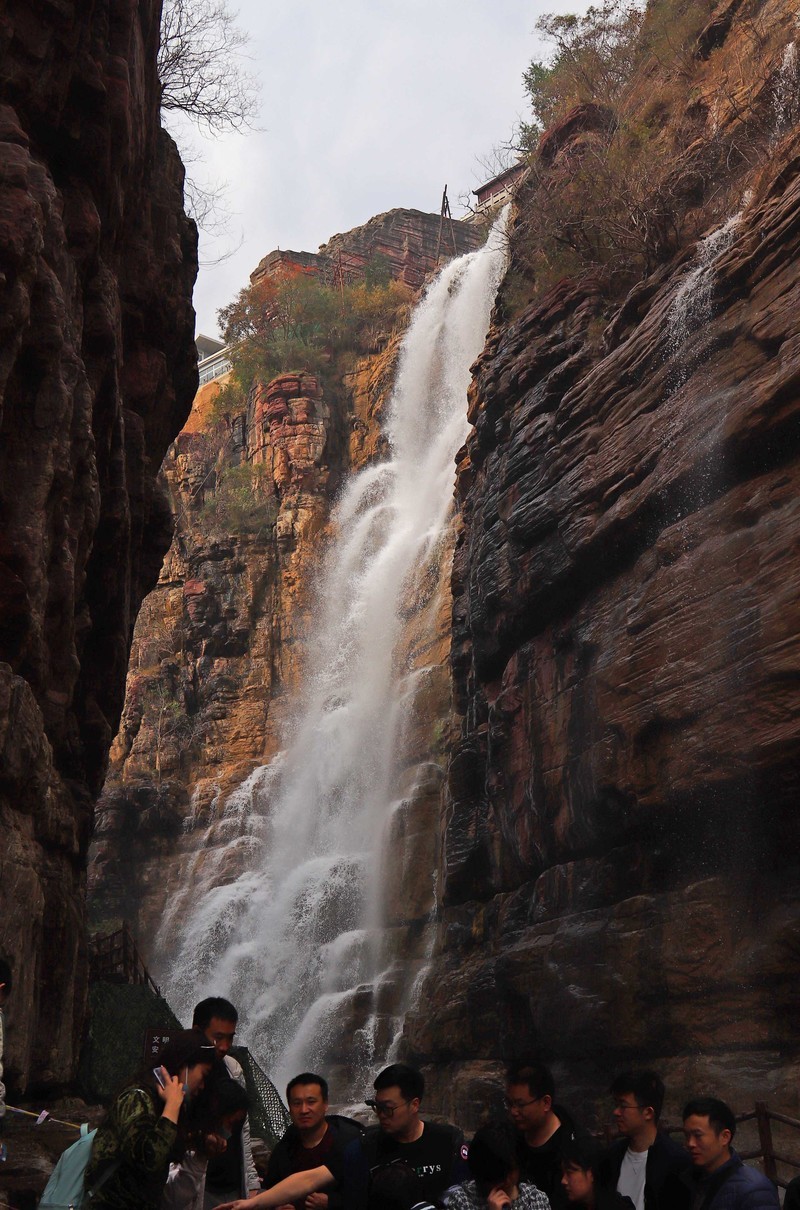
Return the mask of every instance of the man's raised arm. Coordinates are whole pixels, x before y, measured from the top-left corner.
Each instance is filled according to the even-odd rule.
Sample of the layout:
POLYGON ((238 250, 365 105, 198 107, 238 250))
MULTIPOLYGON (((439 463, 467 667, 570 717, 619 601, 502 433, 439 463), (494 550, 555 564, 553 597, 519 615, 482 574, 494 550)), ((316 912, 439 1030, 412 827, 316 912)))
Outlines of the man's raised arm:
POLYGON ((273 1208, 300 1200, 311 1194, 323 1190, 337 1179, 327 1166, 322 1166, 292 1174, 271 1188, 247 1199, 242 1199, 220 1205, 215 1210, 255 1210, 259 1207, 273 1208))

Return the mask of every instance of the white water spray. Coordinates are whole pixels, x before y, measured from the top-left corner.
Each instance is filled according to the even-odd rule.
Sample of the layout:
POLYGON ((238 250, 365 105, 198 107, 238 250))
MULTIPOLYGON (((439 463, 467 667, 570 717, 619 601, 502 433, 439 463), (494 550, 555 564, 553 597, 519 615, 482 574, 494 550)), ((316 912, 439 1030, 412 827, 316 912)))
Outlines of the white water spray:
POLYGON ((773 104, 775 119, 775 138, 779 137, 783 132, 800 120, 800 60, 796 41, 790 41, 784 49, 781 65, 776 74, 774 83, 773 104))
POLYGON ((738 212, 699 243, 696 265, 686 276, 676 293, 669 310, 667 320, 668 326, 667 333, 668 343, 672 352, 677 353, 692 333, 711 318, 712 297, 715 274, 715 265, 720 256, 732 245, 741 221, 741 212, 738 212))
POLYGON ((405 338, 389 412, 390 460, 359 472, 346 489, 334 515, 335 538, 321 574, 317 625, 310 639, 303 696, 281 758, 258 770, 229 798, 221 818, 211 825, 181 898, 163 922, 156 950, 174 957, 165 979, 168 997, 185 1021, 194 1002, 206 994, 228 995, 240 1010, 243 1036, 278 1080, 289 1070, 329 1061, 341 1035, 341 1019, 357 990, 379 974, 380 841, 398 795, 397 780, 404 727, 413 704, 415 677, 398 654, 404 615, 434 605, 426 586, 443 552, 453 502, 454 456, 467 435, 466 400, 471 365, 483 346, 494 299, 505 268, 504 220, 500 219, 484 248, 450 263, 426 291, 405 338))

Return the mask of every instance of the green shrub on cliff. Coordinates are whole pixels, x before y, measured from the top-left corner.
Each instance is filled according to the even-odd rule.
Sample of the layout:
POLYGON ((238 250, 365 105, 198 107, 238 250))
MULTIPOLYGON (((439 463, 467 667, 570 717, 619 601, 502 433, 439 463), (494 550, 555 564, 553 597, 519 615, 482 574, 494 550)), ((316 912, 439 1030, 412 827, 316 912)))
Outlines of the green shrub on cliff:
POLYGON ((336 368, 347 369, 354 357, 370 350, 380 335, 388 331, 408 305, 411 291, 396 280, 382 281, 381 264, 375 264, 364 282, 334 286, 303 270, 263 278, 242 290, 234 301, 218 313, 226 341, 233 346, 232 359, 236 379, 245 392, 256 378, 266 380, 286 371, 309 371, 323 376, 336 368))
POLYGON ((236 534, 255 534, 270 528, 274 524, 277 514, 277 500, 264 492, 265 468, 259 464, 243 463, 239 465, 225 467, 218 472, 213 491, 206 494, 201 512, 205 521, 227 533, 236 534))
POLYGON ((521 126, 522 148, 534 152, 540 134, 576 105, 591 102, 607 105, 615 104, 631 80, 640 52, 639 39, 645 12, 640 6, 615 0, 607 0, 600 7, 591 6, 584 15, 566 14, 545 14, 536 23, 537 30, 555 46, 551 63, 533 59, 523 75, 523 83, 535 120, 521 126))
POLYGON ((645 7, 622 0, 608 0, 582 15, 545 15, 536 26, 554 46, 549 60, 533 60, 523 77, 533 117, 521 130, 520 145, 528 154, 532 170, 519 196, 519 216, 513 236, 515 275, 505 294, 511 309, 563 277, 592 275, 611 296, 623 291, 727 213, 740 194, 742 176, 768 151, 771 135, 763 121, 765 67, 763 41, 753 62, 737 47, 733 55, 743 59, 734 79, 729 66, 710 65, 700 37, 712 18, 712 0, 653 0, 645 7), (727 126, 718 118, 727 109, 727 126))

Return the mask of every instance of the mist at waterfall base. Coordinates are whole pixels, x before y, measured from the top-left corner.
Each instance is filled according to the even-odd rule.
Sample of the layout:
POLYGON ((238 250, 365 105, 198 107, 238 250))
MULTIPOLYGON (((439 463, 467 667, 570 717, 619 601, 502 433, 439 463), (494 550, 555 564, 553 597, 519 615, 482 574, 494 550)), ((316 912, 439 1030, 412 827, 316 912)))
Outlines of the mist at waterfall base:
POLYGON ((354 1049, 347 1066, 366 1075, 382 1058, 369 1025, 350 1037, 342 1029, 357 988, 378 984, 386 960, 380 944, 381 894, 382 843, 398 800, 404 731, 412 711, 418 673, 409 667, 400 645, 404 616, 427 609, 432 627, 437 609, 429 588, 444 554, 452 510, 455 456, 467 435, 466 401, 471 365, 482 348, 506 259, 505 216, 501 216, 483 248, 449 263, 433 281, 415 311, 402 348, 386 426, 391 452, 388 461, 362 469, 346 486, 334 514, 334 536, 319 578, 315 630, 309 637, 304 685, 282 753, 234 792, 203 839, 181 894, 162 924, 156 947, 168 998, 182 1020, 189 1022, 193 1004, 206 995, 225 995, 240 1012, 239 1034, 279 1085, 302 1068, 326 1067, 345 1043, 354 1049))

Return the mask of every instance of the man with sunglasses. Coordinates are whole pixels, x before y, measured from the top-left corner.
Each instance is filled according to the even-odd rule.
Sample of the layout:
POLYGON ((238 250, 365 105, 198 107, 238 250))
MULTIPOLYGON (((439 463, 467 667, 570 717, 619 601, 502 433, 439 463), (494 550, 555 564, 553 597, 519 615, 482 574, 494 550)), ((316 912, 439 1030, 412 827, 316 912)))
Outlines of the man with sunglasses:
POLYGON ((344 1206, 349 1210, 367 1210, 374 1201, 371 1197, 373 1184, 380 1173, 379 1185, 383 1182, 386 1168, 402 1165, 408 1178, 416 1181, 417 1195, 412 1203, 439 1202, 446 1189, 467 1178, 466 1151, 461 1133, 455 1126, 421 1121, 419 1117, 420 1102, 424 1091, 424 1078, 420 1072, 404 1064, 394 1064, 382 1071, 374 1082, 375 1098, 367 1102, 378 1117, 379 1126, 368 1129, 364 1137, 351 1143, 342 1157, 331 1152, 320 1166, 291 1174, 250 1201, 240 1200, 226 1203, 217 1210, 270 1210, 306 1199, 312 1194, 339 1184, 344 1206))
POLYGON ((568 1205, 565 1191, 562 1185, 561 1151, 564 1144, 576 1138, 576 1127, 570 1114, 561 1106, 554 1103, 555 1088, 552 1073, 544 1064, 534 1061, 521 1061, 511 1066, 506 1073, 505 1104, 518 1136, 517 1152, 522 1180, 534 1185, 549 1197, 552 1210, 561 1210, 568 1205))
POLYGON ((424 1093, 424 1078, 421 1072, 405 1064, 397 1063, 383 1070, 374 1081, 375 1096, 366 1102, 378 1117, 378 1126, 367 1131, 363 1139, 351 1144, 345 1153, 344 1201, 349 1210, 366 1210, 370 1199, 370 1187, 377 1174, 389 1166, 399 1163, 415 1173, 417 1185, 416 1200, 436 1203, 450 1186, 467 1178, 466 1151, 461 1132, 452 1125, 423 1121, 419 1115, 421 1099, 424 1093))

